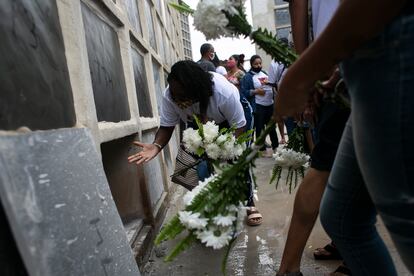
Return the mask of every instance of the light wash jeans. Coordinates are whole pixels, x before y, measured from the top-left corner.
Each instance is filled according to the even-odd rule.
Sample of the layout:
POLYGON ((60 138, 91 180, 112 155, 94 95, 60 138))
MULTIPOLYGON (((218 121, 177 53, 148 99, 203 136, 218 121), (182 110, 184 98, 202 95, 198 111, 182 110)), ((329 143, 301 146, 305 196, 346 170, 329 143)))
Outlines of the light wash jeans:
POLYGON ((389 253, 375 227, 377 213, 381 217, 392 238, 399 253, 409 270, 414 274, 414 14, 400 16, 390 23, 382 33, 355 52, 353 56, 342 64, 343 73, 351 96, 352 108, 350 118, 344 131, 340 145, 321 205, 321 220, 324 227, 339 249, 341 254, 354 275, 383 275, 388 276, 397 275, 389 253))

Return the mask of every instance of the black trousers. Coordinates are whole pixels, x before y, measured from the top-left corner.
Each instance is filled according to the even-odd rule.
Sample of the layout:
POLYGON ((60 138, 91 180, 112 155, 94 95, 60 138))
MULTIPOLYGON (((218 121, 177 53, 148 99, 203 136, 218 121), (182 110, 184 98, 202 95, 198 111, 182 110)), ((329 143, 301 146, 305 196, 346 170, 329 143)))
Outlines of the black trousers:
MULTIPOLYGON (((273 114, 273 104, 269 106, 264 106, 256 103, 255 120, 256 137, 260 136, 260 135, 262 131, 269 122, 273 114)), ((272 149, 275 149, 279 146, 278 139, 275 127, 269 134, 271 139, 272 149)), ((263 147, 262 150, 265 150, 265 147, 263 147)))

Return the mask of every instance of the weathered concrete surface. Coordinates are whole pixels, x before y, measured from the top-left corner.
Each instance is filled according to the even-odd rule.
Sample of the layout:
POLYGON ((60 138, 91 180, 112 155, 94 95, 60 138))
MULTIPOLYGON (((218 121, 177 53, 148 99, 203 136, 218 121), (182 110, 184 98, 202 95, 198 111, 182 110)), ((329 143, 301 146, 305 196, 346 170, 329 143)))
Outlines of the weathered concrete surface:
MULTIPOLYGON (((257 205, 264 217, 263 224, 257 227, 251 227, 247 226, 237 240, 230 254, 227 271, 228 275, 242 276, 261 275, 259 276, 275 275, 280 262, 291 217, 295 190, 291 195, 283 184, 277 190, 268 183, 273 162, 271 158, 259 158, 256 163, 257 167, 255 171, 259 187, 258 191, 259 201, 257 205)), ((173 248, 177 240, 163 243, 160 247, 154 249, 150 260, 143 270, 143 275, 150 276, 164 275, 181 276, 221 275, 220 268, 224 250, 216 251, 197 244, 177 257, 172 263, 163 263, 163 258, 167 252, 173 248)), ((306 246, 302 262, 302 271, 305 276, 312 275, 325 275, 335 269, 339 262, 335 261, 314 261, 312 253, 315 248, 324 245, 330 241, 318 221, 306 246)), ((383 235, 396 263, 400 275, 410 275, 403 265, 382 225, 379 225, 380 231, 383 235)), ((176 213, 181 204, 181 197, 184 192, 181 188, 173 198, 167 216, 167 220, 176 213)))

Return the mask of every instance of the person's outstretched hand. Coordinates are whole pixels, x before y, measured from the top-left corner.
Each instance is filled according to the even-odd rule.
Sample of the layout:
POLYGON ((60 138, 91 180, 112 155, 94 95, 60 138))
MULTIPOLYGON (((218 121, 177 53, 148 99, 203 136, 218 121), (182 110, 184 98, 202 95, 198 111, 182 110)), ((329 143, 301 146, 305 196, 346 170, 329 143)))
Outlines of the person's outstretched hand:
POLYGON ((162 150, 159 147, 153 144, 142 143, 138 141, 134 141, 133 144, 143 149, 139 152, 128 157, 128 162, 130 163, 134 163, 134 162, 138 165, 151 160, 162 150))

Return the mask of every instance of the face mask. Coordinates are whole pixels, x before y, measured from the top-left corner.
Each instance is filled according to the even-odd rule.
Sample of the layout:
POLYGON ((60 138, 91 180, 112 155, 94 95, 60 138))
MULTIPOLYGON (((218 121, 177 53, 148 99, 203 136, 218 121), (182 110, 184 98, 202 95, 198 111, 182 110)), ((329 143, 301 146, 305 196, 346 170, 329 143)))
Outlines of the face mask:
POLYGON ((262 67, 252 67, 251 70, 256 73, 259 73, 262 69, 262 67))
POLYGON ((210 54, 209 58, 210 56, 210 60, 213 60, 215 57, 215 53, 211 53, 213 54, 210 54))
POLYGON ((236 66, 236 62, 234 60, 230 60, 226 62, 228 63, 226 64, 228 68, 234 68, 236 66))

